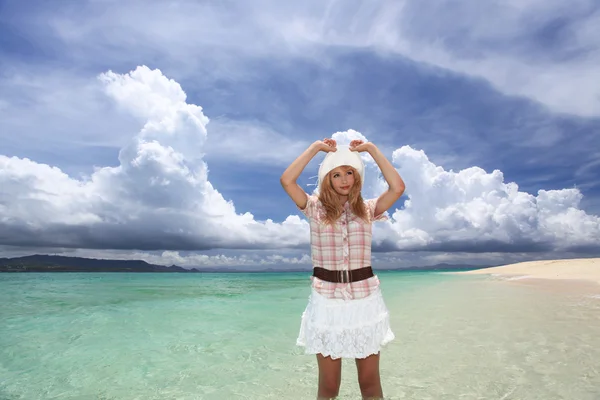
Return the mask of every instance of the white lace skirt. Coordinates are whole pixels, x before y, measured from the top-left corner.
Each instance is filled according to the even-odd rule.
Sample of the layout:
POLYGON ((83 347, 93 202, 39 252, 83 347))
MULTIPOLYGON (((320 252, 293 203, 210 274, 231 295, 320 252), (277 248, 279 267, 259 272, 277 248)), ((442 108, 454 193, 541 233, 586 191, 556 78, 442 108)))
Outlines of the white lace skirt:
POLYGON ((352 300, 330 299, 318 293, 313 288, 306 308, 302 315, 299 335, 296 344, 305 347, 305 354, 316 354, 320 353, 324 356, 329 356, 333 359, 342 358, 365 358, 380 351, 381 347, 392 341, 395 337, 390 328, 389 313, 379 289, 365 298, 352 300))

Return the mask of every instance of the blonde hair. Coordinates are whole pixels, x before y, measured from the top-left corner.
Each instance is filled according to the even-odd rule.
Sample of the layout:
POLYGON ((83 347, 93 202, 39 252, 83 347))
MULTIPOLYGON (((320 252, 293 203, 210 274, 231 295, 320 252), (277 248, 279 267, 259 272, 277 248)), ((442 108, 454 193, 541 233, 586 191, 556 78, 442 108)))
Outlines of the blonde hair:
MULTIPOLYGON (((326 214, 324 219, 326 224, 333 224, 342 215, 342 204, 340 203, 339 196, 335 191, 331 183, 331 175, 333 171, 330 171, 323 180, 319 195, 319 199, 325 208, 326 214)), ((353 213, 367 222, 368 222, 368 218, 366 208, 361 193, 362 183, 361 178, 356 169, 350 166, 341 166, 345 173, 349 170, 353 171, 354 183, 348 196, 348 202, 353 213)))

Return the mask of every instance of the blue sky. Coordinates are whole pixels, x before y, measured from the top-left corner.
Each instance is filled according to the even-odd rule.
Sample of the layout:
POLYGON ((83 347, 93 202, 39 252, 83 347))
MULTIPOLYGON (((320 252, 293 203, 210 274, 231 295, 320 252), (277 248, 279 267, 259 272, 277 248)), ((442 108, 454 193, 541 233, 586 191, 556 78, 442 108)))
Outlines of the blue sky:
MULTIPOLYGON (((600 6, 591 1, 573 1, 566 7, 559 1, 480 2, 418 1, 308 1, 296 6, 284 2, 134 1, 27 2, 0 1, 0 256, 46 253, 109 258, 137 258, 168 265, 254 268, 310 268, 308 226, 278 183, 284 168, 314 140, 333 136, 342 144, 359 137, 373 142, 390 158, 407 183, 406 193, 389 212, 390 221, 374 225, 374 266, 391 267, 441 263, 496 264, 528 259, 589 256, 600 254, 600 45, 600 6)), ((377 197, 386 187, 369 157, 364 197, 377 197)), ((322 154, 310 163, 299 181, 310 193, 322 154)))

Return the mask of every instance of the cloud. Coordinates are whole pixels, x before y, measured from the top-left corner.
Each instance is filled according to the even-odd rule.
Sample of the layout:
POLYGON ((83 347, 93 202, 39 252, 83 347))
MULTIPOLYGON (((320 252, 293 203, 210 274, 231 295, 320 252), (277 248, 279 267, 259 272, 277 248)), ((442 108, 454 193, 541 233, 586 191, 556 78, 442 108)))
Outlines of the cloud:
POLYGON ((206 158, 218 162, 220 158, 232 162, 248 164, 259 164, 273 166, 279 166, 285 169, 289 163, 310 145, 310 141, 305 141, 300 138, 292 138, 274 130, 266 124, 257 121, 241 120, 232 120, 224 118, 211 121, 210 128, 211 134, 207 140, 206 149, 206 158))
MULTIPOLYGON (((76 179, 55 167, 25 158, 0 156, 0 243, 10 246, 109 249, 167 250, 161 257, 189 263, 206 261, 215 263, 220 259, 201 256, 181 256, 177 251, 221 249, 308 249, 309 225, 299 214, 287 216, 282 222, 256 220, 252 214, 238 212, 231 200, 226 200, 210 182, 208 166, 205 159, 210 124, 201 107, 190 103, 179 83, 164 76, 162 72, 141 66, 126 74, 107 72, 98 76, 106 94, 121 110, 137 118, 142 127, 119 151, 118 166, 98 168, 88 176, 76 179)), ((514 182, 505 183, 503 174, 498 169, 488 173, 477 166, 448 172, 430 161, 424 151, 404 146, 393 151, 391 159, 407 184, 406 199, 399 210, 390 210, 391 221, 376 225, 374 237, 375 251, 508 252, 590 250, 600 241, 600 218, 586 213, 578 207, 583 195, 577 189, 541 190, 535 195, 521 192, 514 182)), ((375 163, 368 155, 363 154, 366 164, 365 198, 377 197, 387 187, 375 163)), ((331 135, 342 146, 354 139, 368 140, 361 132, 351 129, 331 135)), ((231 264, 257 261, 252 259, 223 255, 222 259, 231 264)), ((262 259, 269 261, 294 263, 293 258, 275 254, 262 259)))
POLYGON ((429 1, 426 5, 417 0, 404 1, 332 2, 312 14, 294 15, 292 21, 284 19, 279 21, 279 27, 288 41, 304 48, 314 45, 368 49, 385 54, 397 54, 409 59, 487 81, 504 94, 527 97, 556 111, 582 116, 600 116, 600 73, 596 67, 600 62, 599 44, 600 8, 597 3, 586 0, 573 1, 568 4, 558 0, 546 1, 492 2, 481 8, 476 1, 457 2, 446 0, 429 1))
POLYGON ((431 162, 424 152, 404 146, 394 151, 392 158, 406 184, 408 197, 403 208, 392 213, 392 221, 379 231, 376 240, 381 250, 405 250, 491 252, 514 252, 567 251, 586 248, 590 252, 600 241, 600 217, 586 213, 578 207, 583 195, 578 189, 541 190, 535 195, 519 191, 518 185, 513 182, 505 183, 503 173, 497 169, 489 173, 478 167, 470 167, 457 172, 447 171, 431 162))
POLYGON ((21 134, 17 138, 2 134, 3 138, 16 142, 19 147, 29 146, 50 147, 68 145, 75 144, 84 145, 113 145, 122 143, 119 137, 122 132, 119 125, 126 124, 127 119, 121 117, 115 125, 116 114, 108 119, 102 119, 99 114, 110 112, 110 105, 100 87, 89 75, 78 76, 55 70, 41 67, 31 67, 22 69, 10 68, 0 78, 0 88, 5 106, 0 105, 0 116, 2 120, 2 127, 5 132, 18 130, 21 134), (95 122, 82 131, 81 127, 91 119, 95 122), (40 126, 44 126, 45 134, 41 135, 39 131, 40 126), (65 124, 65 120, 70 121, 72 124, 65 124))
POLYGON ((30 65, 24 66, 17 64, 5 69, 0 77, 0 103, 7 106, 0 105, 0 150, 2 154, 29 158, 61 168, 63 172, 67 172, 78 175, 83 171, 89 172, 94 164, 105 165, 114 165, 116 155, 119 149, 127 143, 131 135, 141 124, 132 116, 127 113, 116 110, 115 103, 107 97, 100 82, 95 79, 95 74, 75 74, 41 65, 30 65))
POLYGON ((84 1, 76 8, 39 4, 33 13, 7 7, 6 25, 23 30, 22 34, 28 41, 54 50, 64 56, 64 61, 81 67, 103 65, 119 67, 162 60, 164 71, 180 80, 185 78, 202 86, 202 82, 245 81, 258 73, 248 66, 261 59, 268 59, 273 63, 303 58, 328 67, 335 65, 330 56, 342 49, 365 50, 387 55, 392 54, 488 82, 504 94, 527 97, 556 111, 583 116, 600 116, 599 36, 600 16, 598 3, 589 0, 559 1, 530 0, 486 3, 484 8, 476 1, 432 0, 425 5, 419 0, 388 1, 384 0, 314 1, 295 3, 258 0, 250 5, 244 2, 167 2, 129 1, 125 3, 84 1))
MULTIPOLYGON (((226 267, 250 271, 269 269, 279 269, 284 270, 292 268, 310 270, 312 263, 310 254, 301 251, 255 250, 248 251, 240 250, 215 250, 204 253, 172 251, 144 251, 64 248, 36 248, 35 253, 95 259, 122 260, 142 260, 151 264, 169 266, 175 265, 186 268, 226 267)), ((21 247, 6 246, 0 245, 0 256, 10 258, 27 256, 32 254, 32 250, 21 247)))
POLYGON ((132 259, 143 259, 150 263, 154 262, 160 264, 175 265, 187 267, 226 266, 231 267, 269 267, 278 267, 284 265, 311 266, 311 258, 307 253, 300 256, 285 256, 277 254, 262 255, 254 254, 245 254, 229 256, 222 254, 212 256, 201 254, 195 254, 186 256, 172 251, 167 251, 153 257, 146 254, 131 254, 132 259))
POLYGON ((208 180, 207 166, 202 157, 207 131, 208 119, 198 106, 186 103, 186 96, 178 83, 166 78, 159 70, 140 67, 128 74, 104 73, 100 77, 107 94, 124 110, 144 121, 142 129, 119 152, 119 166, 99 168, 86 178, 74 179, 55 167, 16 157, 0 156, 1 217, 0 242, 9 245, 128 249, 156 249, 263 248, 295 247, 305 243, 302 234, 308 235, 308 224, 297 216, 291 216, 278 225, 270 220, 259 222, 249 213, 237 214, 232 202, 224 199, 208 180))

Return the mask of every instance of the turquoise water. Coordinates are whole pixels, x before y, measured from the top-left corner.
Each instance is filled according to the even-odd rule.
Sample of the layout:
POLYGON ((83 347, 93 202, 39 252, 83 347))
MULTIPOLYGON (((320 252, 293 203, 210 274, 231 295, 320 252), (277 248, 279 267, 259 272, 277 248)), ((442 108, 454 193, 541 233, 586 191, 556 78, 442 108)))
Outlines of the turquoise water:
MULTIPOLYGON (((62 273, 32 274, 0 274, 0 400, 74 399, 315 399, 317 372, 314 356, 305 356, 295 343, 300 317, 310 291, 307 273, 191 274, 62 273)), ((431 273, 381 272, 382 290, 392 316, 392 327, 398 339, 384 349, 381 361, 382 380, 386 399, 542 399, 599 400, 600 396, 600 300, 589 293, 557 293, 488 278, 431 273)), ((344 360, 340 399, 360 399, 353 360, 344 360)))

